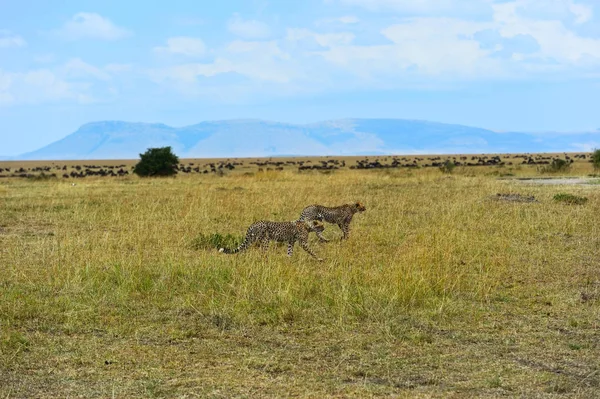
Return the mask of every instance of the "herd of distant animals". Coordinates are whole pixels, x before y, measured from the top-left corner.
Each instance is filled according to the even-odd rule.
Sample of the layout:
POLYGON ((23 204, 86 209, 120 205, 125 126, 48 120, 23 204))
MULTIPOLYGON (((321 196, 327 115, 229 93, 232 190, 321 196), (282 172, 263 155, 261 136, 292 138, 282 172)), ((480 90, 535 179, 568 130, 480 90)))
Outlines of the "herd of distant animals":
POLYGON ((349 238, 350 224, 354 215, 359 212, 364 212, 367 208, 360 202, 333 207, 328 207, 316 204, 305 207, 296 221, 287 222, 267 221, 258 221, 252 224, 248 229, 244 240, 240 246, 234 249, 219 248, 219 253, 232 254, 245 250, 256 241, 266 251, 271 241, 287 243, 287 255, 292 256, 294 245, 297 241, 303 249, 319 261, 323 261, 308 246, 308 237, 310 232, 314 232, 321 242, 329 242, 322 234, 325 228, 322 222, 337 224, 343 233, 342 240, 349 238))
MULTIPOLYGON (((212 161, 202 165, 192 162, 177 164, 176 171, 186 174, 195 173, 201 174, 218 173, 240 168, 257 167, 259 172, 273 170, 283 170, 287 168, 296 167, 298 171, 316 170, 327 171, 342 169, 373 169, 435 167, 441 166, 447 161, 451 161, 457 166, 482 166, 543 165, 550 164, 558 155, 542 154, 506 154, 501 157, 497 155, 472 155, 412 157, 392 156, 366 157, 362 159, 356 159, 352 165, 350 159, 347 166, 345 160, 332 159, 308 160, 267 160, 245 161, 237 158, 224 161, 212 161)), ((121 177, 129 175, 133 165, 100 165, 88 164, 69 166, 51 161, 51 165, 30 167, 12 167, 8 166, 0 167, 0 178, 15 177, 29 178, 41 174, 50 177, 60 177, 62 172, 63 179, 90 177, 121 177)), ((583 153, 569 155, 565 153, 562 157, 570 163, 577 159, 589 161, 589 154, 583 153)))

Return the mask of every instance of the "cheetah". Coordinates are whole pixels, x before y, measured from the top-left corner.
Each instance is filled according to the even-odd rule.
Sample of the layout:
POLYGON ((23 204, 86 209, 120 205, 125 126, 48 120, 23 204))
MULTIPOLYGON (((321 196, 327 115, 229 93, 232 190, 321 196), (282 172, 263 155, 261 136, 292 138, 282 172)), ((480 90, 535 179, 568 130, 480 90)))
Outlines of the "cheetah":
POLYGON ((308 238, 310 231, 319 234, 325 229, 323 223, 316 221, 311 221, 307 222, 301 221, 283 222, 263 221, 259 221, 252 224, 248 229, 243 243, 237 248, 232 250, 220 247, 219 252, 227 254, 233 254, 245 250, 255 242, 259 242, 261 247, 266 251, 271 240, 288 244, 287 252, 287 256, 292 257, 294 244, 297 241, 301 247, 313 257, 320 261, 324 260, 316 256, 308 246, 308 238))
MULTIPOLYGON (((343 233, 342 240, 349 238, 350 224, 354 214, 358 212, 364 212, 367 208, 360 202, 350 204, 346 204, 335 207, 328 207, 320 205, 311 205, 304 208, 298 220, 309 222, 314 220, 323 221, 333 224, 337 224, 343 233)), ((328 242, 329 240, 325 239, 320 232, 315 232, 321 242, 328 242)))

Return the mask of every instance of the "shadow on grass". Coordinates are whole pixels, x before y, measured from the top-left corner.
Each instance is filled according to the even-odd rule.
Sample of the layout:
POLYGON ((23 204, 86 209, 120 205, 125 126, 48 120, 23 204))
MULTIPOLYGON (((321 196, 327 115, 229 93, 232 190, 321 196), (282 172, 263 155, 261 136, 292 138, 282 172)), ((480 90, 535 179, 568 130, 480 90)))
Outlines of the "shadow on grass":
POLYGON ((223 235, 218 233, 207 234, 201 233, 191 241, 190 245, 192 249, 197 250, 206 250, 224 248, 237 248, 243 241, 243 237, 239 236, 235 236, 230 234, 223 235))

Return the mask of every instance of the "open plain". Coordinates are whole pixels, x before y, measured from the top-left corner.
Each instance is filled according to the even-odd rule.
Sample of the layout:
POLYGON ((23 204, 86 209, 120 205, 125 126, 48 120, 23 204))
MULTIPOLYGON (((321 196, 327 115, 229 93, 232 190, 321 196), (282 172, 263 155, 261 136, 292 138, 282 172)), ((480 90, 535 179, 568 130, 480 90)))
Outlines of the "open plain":
POLYGON ((0 181, 0 398, 65 397, 200 397, 204 398, 259 397, 375 397, 470 398, 474 397, 591 398, 600 394, 600 184, 542 184, 520 179, 581 177, 597 181, 586 154, 491 155, 224 160, 182 160, 175 178, 140 178, 129 173, 135 161, 1 162, 0 181), (326 261, 318 263, 297 246, 291 259, 285 256, 285 246, 272 245, 266 254, 257 248, 235 255, 219 254, 215 245, 226 237, 237 243, 256 219, 294 221, 305 206, 315 203, 331 206, 361 200, 368 210, 354 216, 349 240, 340 243, 338 226, 326 225, 325 235, 333 241, 323 245, 311 234, 309 246, 326 261), (573 161, 567 169, 554 174, 545 170, 553 156, 573 161), (587 198, 579 204, 556 201, 557 193, 587 198), (448 158, 459 164, 448 174, 438 168, 448 158))

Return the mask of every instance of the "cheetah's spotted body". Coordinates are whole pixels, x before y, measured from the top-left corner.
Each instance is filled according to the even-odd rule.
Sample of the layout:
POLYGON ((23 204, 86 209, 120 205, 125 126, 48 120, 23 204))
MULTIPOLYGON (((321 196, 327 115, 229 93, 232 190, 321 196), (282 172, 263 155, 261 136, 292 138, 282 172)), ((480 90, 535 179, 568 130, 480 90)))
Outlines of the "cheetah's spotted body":
MULTIPOLYGON (((328 207, 320 205, 311 205, 303 209, 299 221, 303 221, 310 222, 315 220, 327 222, 333 224, 337 224, 342 231, 343 235, 342 240, 349 238, 350 224, 355 213, 360 212, 364 212, 367 208, 360 202, 350 204, 346 204, 335 207, 328 207)), ((324 238, 320 232, 315 232, 321 241, 326 242, 329 241, 324 238)))
POLYGON ((218 251, 228 254, 233 254, 245 250, 255 242, 259 242, 261 247, 266 250, 268 248, 270 241, 284 242, 288 244, 287 255, 291 256, 293 252, 293 247, 296 241, 307 252, 312 256, 320 260, 308 247, 308 236, 311 231, 320 234, 324 229, 322 222, 316 221, 305 222, 303 221, 283 222, 263 221, 259 221, 252 224, 248 229, 243 243, 237 248, 233 250, 222 248, 218 251))

